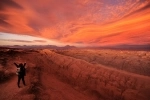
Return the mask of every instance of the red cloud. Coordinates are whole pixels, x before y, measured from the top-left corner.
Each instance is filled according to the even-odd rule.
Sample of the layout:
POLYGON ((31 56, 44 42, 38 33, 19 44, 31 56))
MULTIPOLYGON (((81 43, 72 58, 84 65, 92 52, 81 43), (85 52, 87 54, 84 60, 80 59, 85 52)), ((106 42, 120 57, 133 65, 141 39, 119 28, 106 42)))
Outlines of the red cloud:
POLYGON ((43 43, 48 41, 42 40, 34 40, 34 42, 40 42, 43 43))
MULTIPOLYGON (((150 23, 150 7, 149 9, 150 4, 147 0, 132 2, 134 1, 119 1, 116 3, 112 3, 107 1, 99 0, 56 0, 16 0, 12 1, 6 0, 0 0, 0 32, 10 32, 16 34, 22 34, 35 36, 42 37, 49 39, 54 39, 59 42, 91 44, 99 45, 116 44, 136 44, 138 40, 142 44, 149 43, 148 39, 149 39, 150 26, 149 21, 150 23)), ((46 42, 44 41, 35 41, 38 42, 46 42)))

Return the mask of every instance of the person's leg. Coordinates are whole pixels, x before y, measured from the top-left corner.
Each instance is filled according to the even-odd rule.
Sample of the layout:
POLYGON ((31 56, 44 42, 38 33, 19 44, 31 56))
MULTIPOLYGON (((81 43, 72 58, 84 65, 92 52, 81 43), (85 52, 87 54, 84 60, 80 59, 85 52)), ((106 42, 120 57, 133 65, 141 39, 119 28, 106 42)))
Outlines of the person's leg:
POLYGON ((18 83, 17 84, 20 89, 20 80, 21 78, 19 74, 18 76, 18 83))
POLYGON ((22 81, 25 86, 26 84, 25 83, 24 76, 22 76, 22 81))

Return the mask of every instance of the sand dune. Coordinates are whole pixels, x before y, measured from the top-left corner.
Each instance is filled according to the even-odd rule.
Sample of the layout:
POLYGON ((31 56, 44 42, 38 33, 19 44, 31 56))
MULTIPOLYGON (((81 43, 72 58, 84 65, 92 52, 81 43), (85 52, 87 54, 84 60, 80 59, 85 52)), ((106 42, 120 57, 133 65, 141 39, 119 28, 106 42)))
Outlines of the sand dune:
MULTIPOLYGON (((57 51, 45 49, 46 50, 1 50, 0 52, 2 56, 0 58, 1 69, 0 70, 0 99, 5 100, 11 99, 12 100, 22 99, 29 100, 39 99, 42 100, 149 100, 150 90, 150 78, 147 72, 145 77, 142 71, 141 75, 136 71, 140 69, 137 69, 133 72, 131 71, 125 70, 125 68, 117 70, 119 65, 115 68, 106 66, 107 61, 101 64, 101 61, 98 62, 98 58, 95 52, 94 56, 94 49, 91 54, 88 50, 84 51, 73 51, 69 50, 65 51, 57 51), (20 63, 18 62, 27 62, 27 75, 25 78, 28 86, 21 85, 21 89, 16 86, 17 78, 15 71, 16 69, 12 62, 20 63), (93 61, 89 61, 89 58, 95 56, 95 59, 93 61), (79 56, 80 52, 80 59, 74 56, 79 56)), ((122 63, 122 58, 120 61, 118 56, 125 56, 125 59, 127 59, 127 55, 120 55, 116 52, 118 55, 115 59, 122 63)), ((104 56, 108 58, 113 58, 115 54, 114 55, 114 50, 109 56, 104 56)), ((147 58, 141 58, 144 59, 148 59, 149 52, 146 53, 147 58)), ((107 53, 107 51, 103 51, 102 57, 104 57, 103 55, 107 53)), ((143 60, 140 60, 141 65, 143 62, 143 60)), ((146 66, 141 66, 144 67, 146 66)))

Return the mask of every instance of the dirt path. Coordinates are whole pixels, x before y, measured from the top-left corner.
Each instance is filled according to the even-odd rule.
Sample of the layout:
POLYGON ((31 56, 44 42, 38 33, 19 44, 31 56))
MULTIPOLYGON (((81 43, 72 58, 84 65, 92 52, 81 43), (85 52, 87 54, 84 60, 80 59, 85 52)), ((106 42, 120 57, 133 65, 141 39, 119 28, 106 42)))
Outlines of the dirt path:
POLYGON ((70 85, 66 83, 65 83, 58 79, 55 75, 50 73, 45 70, 43 70, 39 67, 35 66, 34 68, 32 65, 32 68, 30 67, 26 77, 25 78, 27 86, 23 86, 22 81, 20 83, 21 88, 18 88, 17 85, 17 75, 12 77, 11 79, 5 82, 0 84, 0 100, 97 100, 92 97, 88 96, 83 93, 80 92, 74 88, 70 85))
POLYGON ((59 81, 56 77, 56 76, 53 75, 48 73, 43 73, 42 76, 42 84, 44 87, 43 86, 44 91, 44 95, 42 96, 46 97, 42 100, 47 100, 45 99, 50 100, 96 100, 93 98, 89 97, 86 95, 78 91, 69 85, 63 82, 59 81))
MULTIPOLYGON (((28 95, 28 97, 26 92, 24 91, 27 90, 28 86, 27 86, 23 86, 22 81, 20 82, 20 86, 22 87, 18 88, 17 85, 17 76, 18 75, 14 76, 9 80, 5 82, 0 84, 0 90, 1 88, 0 93, 0 100, 16 100, 14 99, 18 100, 16 99, 25 100, 23 99, 24 97, 25 96, 31 99, 31 96, 28 95)), ((29 77, 27 76, 25 77, 26 83, 28 85, 29 85, 29 77)))
POLYGON ((13 77, 12 79, 2 84, 0 84, 0 90, 1 88, 0 93, 0 100, 7 100, 16 96, 22 89, 23 88, 18 89, 17 85, 15 80, 17 80, 17 77, 13 77))

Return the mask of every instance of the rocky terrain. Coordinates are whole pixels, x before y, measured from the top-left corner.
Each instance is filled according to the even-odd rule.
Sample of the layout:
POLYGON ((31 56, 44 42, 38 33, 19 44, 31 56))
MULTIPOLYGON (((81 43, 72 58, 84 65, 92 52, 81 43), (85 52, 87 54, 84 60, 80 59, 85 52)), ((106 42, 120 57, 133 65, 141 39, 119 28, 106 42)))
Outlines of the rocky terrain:
POLYGON ((0 89, 1 87, 0 94, 0 100, 149 100, 150 91, 149 62, 150 53, 147 51, 125 51, 103 50, 50 50, 46 49, 42 50, 35 50, 13 49, 0 49, 0 89), (26 70, 27 68, 27 74, 25 78, 27 86, 23 86, 21 81, 21 88, 17 88, 17 81, 16 68, 14 62, 18 63, 23 62, 27 62, 26 70))
POLYGON ((96 50, 78 49, 73 49, 71 50, 55 50, 55 52, 60 54, 70 56, 78 59, 82 59, 90 63, 95 64, 102 64, 108 67, 115 68, 117 69, 142 75, 150 76, 150 52, 148 51, 137 51, 117 50, 103 49, 105 50, 96 50))

